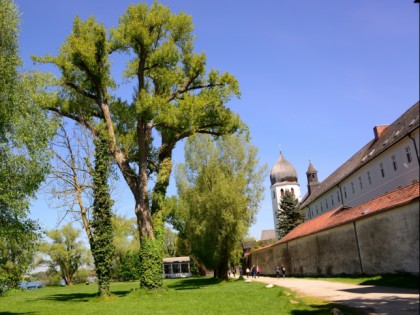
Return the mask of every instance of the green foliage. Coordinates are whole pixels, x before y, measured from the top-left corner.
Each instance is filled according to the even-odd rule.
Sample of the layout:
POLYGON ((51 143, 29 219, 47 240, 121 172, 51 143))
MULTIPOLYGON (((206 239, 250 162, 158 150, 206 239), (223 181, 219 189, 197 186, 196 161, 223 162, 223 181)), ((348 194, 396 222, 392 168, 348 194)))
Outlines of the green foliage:
POLYGON ((80 266, 89 262, 87 251, 83 246, 82 242, 78 240, 81 231, 72 227, 71 222, 59 229, 52 230, 45 233, 52 241, 52 243, 45 243, 40 246, 40 251, 49 256, 50 260, 44 261, 44 263, 47 263, 52 271, 58 272, 67 285, 72 284, 73 278, 80 266))
MULTIPOLYGON (((187 238, 193 253, 199 259, 209 268, 216 270, 227 268, 228 262, 236 262, 241 248, 241 241, 247 233, 249 227, 254 220, 258 205, 262 198, 263 186, 262 186, 266 168, 258 166, 257 150, 249 143, 244 135, 222 137, 213 142, 211 138, 205 135, 192 137, 187 142, 185 148, 186 165, 179 165, 176 178, 180 203, 174 216, 173 224, 187 238)), ((221 277, 227 277, 223 271, 221 277)))
POLYGON ((135 218, 129 219, 119 216, 114 216, 112 219, 114 234, 114 248, 115 248, 113 260, 113 278, 120 280, 132 280, 139 279, 139 264, 140 266, 139 250, 140 246, 138 236, 138 230, 135 218))
POLYGON ((162 268, 162 247, 161 240, 157 239, 150 239, 146 238, 141 241, 140 258, 140 287, 151 289, 155 289, 161 287, 163 283, 162 268))
POLYGON ((112 270, 112 263, 114 255, 113 230, 112 221, 112 208, 113 202, 110 197, 108 182, 108 178, 111 164, 111 159, 108 150, 108 143, 106 139, 100 137, 95 140, 95 169, 93 177, 93 184, 94 200, 92 218, 91 222, 93 233, 93 242, 91 248, 95 264, 95 269, 98 280, 98 294, 101 296, 109 296, 109 292, 112 270))
POLYGON ((0 148, 0 291, 6 286, 15 287, 31 261, 39 236, 39 228, 37 223, 27 218, 29 202, 29 198, 33 197, 48 170, 50 153, 48 149, 48 141, 53 134, 55 129, 54 124, 49 122, 47 115, 40 110, 40 104, 51 100, 50 96, 40 90, 50 82, 48 76, 31 73, 21 73, 18 67, 22 65, 18 52, 19 14, 14 2, 9 0, 0 0, 0 148))
POLYGON ((277 216, 279 224, 278 228, 280 232, 279 231, 280 239, 286 235, 297 226, 303 222, 304 218, 303 214, 299 210, 299 202, 297 199, 290 191, 286 190, 281 200, 277 216))
POLYGON ((114 272, 115 272, 115 278, 121 281, 137 280, 140 276, 139 269, 140 271, 140 256, 139 252, 127 252, 120 256, 118 262, 117 267, 114 272))
POLYGON ((11 215, 10 211, 0 203, 0 296, 6 288, 16 288, 22 279, 22 275, 26 272, 33 261, 34 255, 38 247, 38 243, 41 237, 40 230, 38 224, 34 221, 22 216, 18 217, 11 215))
POLYGON ((177 233, 167 226, 164 227, 163 243, 163 247, 164 257, 175 257, 176 255, 176 249, 177 233))

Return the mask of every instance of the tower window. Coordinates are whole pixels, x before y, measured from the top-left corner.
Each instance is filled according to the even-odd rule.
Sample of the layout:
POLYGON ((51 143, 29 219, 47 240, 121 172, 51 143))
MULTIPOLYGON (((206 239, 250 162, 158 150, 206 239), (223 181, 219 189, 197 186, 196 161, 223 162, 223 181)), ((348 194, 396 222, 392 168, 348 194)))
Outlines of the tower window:
POLYGON ((358 177, 359 181, 359 185, 361 190, 363 189, 363 185, 362 178, 361 176, 358 177))
POLYGON ((391 160, 392 158, 392 163, 394 171, 397 171, 397 165, 396 156, 394 155, 392 155, 391 160))
POLYGON ((331 197, 331 204, 334 205, 334 199, 332 194, 331 197))
POLYGON ((272 194, 272 198, 275 199, 276 197, 275 191, 273 189, 272 194))
POLYGON ((351 182, 352 193, 355 194, 355 189, 354 184, 355 183, 351 182))
POLYGON ((369 185, 373 184, 372 183, 371 174, 370 176, 370 171, 367 171, 367 176, 369 185))
POLYGON ((329 208, 328 201, 326 198, 325 202, 326 200, 326 209, 328 209, 329 208))
POLYGON ((383 163, 381 162, 379 166, 380 166, 381 175, 384 179, 385 175, 385 172, 383 163))
POLYGON ((347 196, 346 187, 343 187, 344 196, 347 200, 347 196))
POLYGON ((281 193, 281 197, 285 196, 284 195, 284 190, 282 188, 280 192, 281 193))
POLYGON ((412 161, 412 159, 411 150, 409 146, 407 146, 406 148, 405 146, 406 158, 408 163, 411 163, 412 161))
POLYGON ((295 193, 294 190, 295 189, 291 188, 291 193, 294 197, 295 193))
POLYGON ((338 190, 337 192, 337 199, 339 203, 340 201, 340 194, 338 190))

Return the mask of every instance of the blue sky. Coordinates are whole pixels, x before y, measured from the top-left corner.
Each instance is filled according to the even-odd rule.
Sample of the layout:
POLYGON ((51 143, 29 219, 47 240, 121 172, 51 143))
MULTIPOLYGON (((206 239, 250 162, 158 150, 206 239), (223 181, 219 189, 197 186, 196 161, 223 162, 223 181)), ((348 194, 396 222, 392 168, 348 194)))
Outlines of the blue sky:
MULTIPOLYGON (((286 159, 294 165, 298 173, 302 194, 306 193, 306 171, 310 159, 318 172, 319 179, 323 180, 373 137, 372 129, 375 125, 390 124, 419 99, 419 5, 410 0, 358 0, 348 1, 326 0, 259 0, 211 0, 160 1, 176 12, 183 11, 193 16, 196 52, 206 52, 208 67, 230 72, 239 80, 242 96, 228 104, 250 128, 253 144, 258 147, 260 160, 271 168, 278 159, 280 145, 286 159)), ((107 27, 115 26, 131 1, 87 0, 16 0, 22 16, 20 51, 26 68, 34 68, 29 55, 55 54, 65 38, 71 30, 73 18, 78 15, 83 19, 93 15, 107 27)), ((250 235, 259 238, 263 229, 273 229, 269 178, 267 173, 265 195, 255 223, 250 230, 250 235)), ((54 228, 59 216, 56 209, 47 209, 44 195, 40 195, 32 207, 32 217, 39 219, 45 228, 54 228)), ((133 203, 126 186, 122 186, 116 201, 120 213, 134 217, 133 203)), ((176 148, 175 162, 181 162, 183 153, 181 145, 176 148)), ((115 62, 116 80, 120 80, 120 64, 115 62)), ((127 91, 122 90, 128 100, 132 97, 127 91)), ((51 70, 51 68, 34 66, 42 70, 51 70)))

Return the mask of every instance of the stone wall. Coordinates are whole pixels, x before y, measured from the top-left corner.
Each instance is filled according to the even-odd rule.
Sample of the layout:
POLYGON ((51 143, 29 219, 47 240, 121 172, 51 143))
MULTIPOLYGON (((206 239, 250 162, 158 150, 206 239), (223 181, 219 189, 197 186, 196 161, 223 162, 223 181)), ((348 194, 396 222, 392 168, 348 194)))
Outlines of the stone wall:
POLYGON ((372 275, 377 274, 405 272, 419 275, 419 203, 416 201, 409 204, 333 228, 287 242, 273 245, 253 251, 244 261, 248 266, 259 265, 262 269, 262 274, 270 275, 275 273, 275 267, 283 264, 286 268, 286 273, 296 275, 313 275, 368 274, 372 275))

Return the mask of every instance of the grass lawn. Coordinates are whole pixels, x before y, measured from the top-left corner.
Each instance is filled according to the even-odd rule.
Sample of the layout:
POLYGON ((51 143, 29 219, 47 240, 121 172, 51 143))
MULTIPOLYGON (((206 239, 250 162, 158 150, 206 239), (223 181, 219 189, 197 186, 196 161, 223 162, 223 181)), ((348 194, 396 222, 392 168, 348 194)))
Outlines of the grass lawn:
POLYGON ((343 306, 339 306, 313 298, 298 299, 292 291, 278 287, 267 288, 261 283, 246 283, 242 280, 232 280, 220 283, 213 278, 196 278, 165 280, 163 289, 151 291, 139 290, 131 291, 138 288, 138 282, 111 283, 112 297, 105 300, 96 297, 97 285, 78 285, 66 287, 48 287, 36 290, 21 290, 8 292, 5 296, 0 297, 0 314, 74 314, 78 315, 93 314, 185 314, 245 314, 249 315, 272 314, 284 314, 305 315, 328 314, 332 308, 337 307, 346 314, 364 314, 349 309, 343 306))

